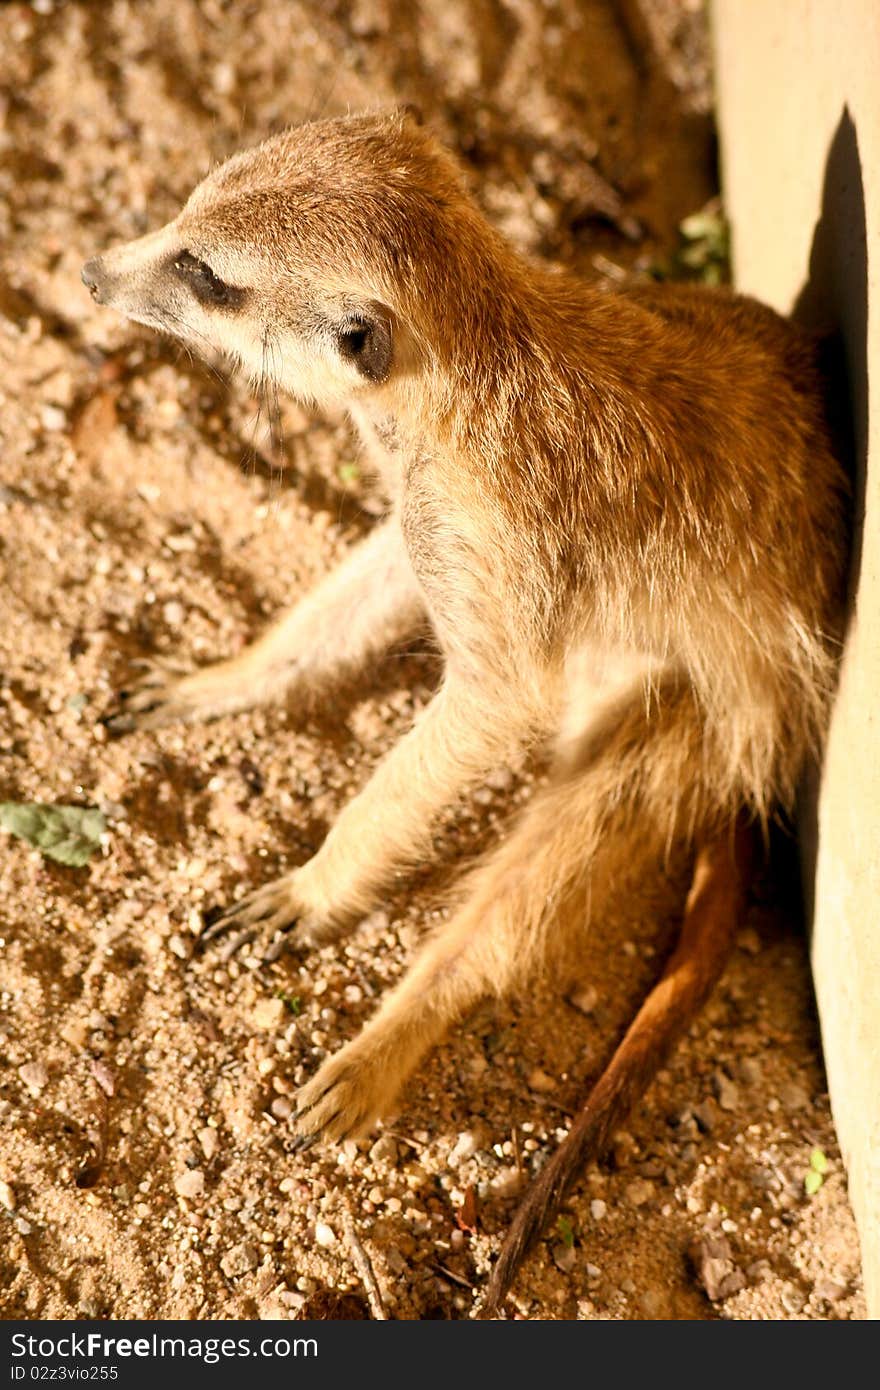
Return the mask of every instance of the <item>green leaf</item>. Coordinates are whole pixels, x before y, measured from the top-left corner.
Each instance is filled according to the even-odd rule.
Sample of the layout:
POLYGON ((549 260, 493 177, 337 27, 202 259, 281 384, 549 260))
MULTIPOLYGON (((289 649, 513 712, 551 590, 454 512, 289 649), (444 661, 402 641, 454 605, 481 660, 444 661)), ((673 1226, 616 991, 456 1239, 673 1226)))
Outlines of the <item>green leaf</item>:
POLYGON ((812 1170, 821 1175, 826 1174, 829 1166, 827 1158, 822 1149, 817 1147, 811 1151, 809 1162, 812 1170))
POLYGON ((101 837, 106 828, 106 819, 98 808, 36 803, 1 802, 0 807, 0 827, 38 849, 47 857, 69 866, 80 867, 85 866, 100 844, 101 837))
POLYGON ((567 1249, 573 1248, 575 1237, 573 1225, 570 1219, 564 1215, 560 1215, 557 1220, 557 1230, 562 1241, 567 1249))
POLYGON ((722 243, 726 233, 726 224, 724 218, 717 212, 700 211, 685 218, 679 225, 680 233, 688 240, 706 240, 722 243))
POLYGON ((818 1192, 822 1185, 824 1180, 822 1174, 811 1168, 806 1174, 804 1178, 804 1185, 807 1195, 812 1197, 818 1192))
POLYGON ((290 1012, 297 1018, 302 1012, 302 1002, 300 996, 287 994, 282 991, 278 991, 276 997, 282 1001, 290 1012))

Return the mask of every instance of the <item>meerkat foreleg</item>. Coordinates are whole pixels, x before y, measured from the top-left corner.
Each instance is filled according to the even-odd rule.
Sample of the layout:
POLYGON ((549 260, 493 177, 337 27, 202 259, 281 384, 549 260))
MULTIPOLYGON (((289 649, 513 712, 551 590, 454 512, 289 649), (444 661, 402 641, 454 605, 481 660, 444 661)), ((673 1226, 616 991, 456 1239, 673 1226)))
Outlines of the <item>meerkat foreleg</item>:
POLYGON ((174 722, 206 719, 266 703, 288 694, 312 701, 335 682, 357 671, 371 659, 416 630, 426 615, 419 585, 414 577, 396 518, 382 523, 317 587, 238 656, 183 675, 157 663, 148 667, 148 675, 131 691, 120 694, 120 707, 105 720, 113 734, 153 728, 174 722))
POLYGON ((511 696, 505 710, 494 702, 487 703, 481 683, 454 676, 448 680, 414 726, 379 766, 364 789, 343 810, 318 853, 299 869, 250 894, 231 907, 205 934, 204 940, 229 929, 268 932, 297 925, 299 939, 312 943, 328 940, 363 916, 400 869, 415 861, 428 848, 436 819, 471 783, 536 736, 532 711, 519 710, 511 696))

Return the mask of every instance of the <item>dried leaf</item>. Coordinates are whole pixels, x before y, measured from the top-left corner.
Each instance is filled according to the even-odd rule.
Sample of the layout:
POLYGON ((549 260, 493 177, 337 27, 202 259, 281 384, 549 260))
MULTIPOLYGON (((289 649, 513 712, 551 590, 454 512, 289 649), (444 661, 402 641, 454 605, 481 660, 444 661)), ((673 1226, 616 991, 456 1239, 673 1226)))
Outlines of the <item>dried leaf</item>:
POLYGON ((464 1200, 461 1207, 457 1209, 455 1214, 457 1226, 463 1231, 475 1235, 477 1235, 478 1223, 475 1188, 472 1184, 465 1189, 464 1200))

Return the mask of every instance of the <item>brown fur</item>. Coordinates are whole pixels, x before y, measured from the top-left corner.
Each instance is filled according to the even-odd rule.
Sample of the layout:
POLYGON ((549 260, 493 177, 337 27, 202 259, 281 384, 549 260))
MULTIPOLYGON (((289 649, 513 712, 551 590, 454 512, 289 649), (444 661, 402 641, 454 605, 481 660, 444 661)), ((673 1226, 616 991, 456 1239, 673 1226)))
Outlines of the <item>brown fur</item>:
MULTIPOLYGON (((746 821, 761 823, 790 805, 805 758, 821 747, 833 686, 845 552, 845 483, 830 444, 813 344, 767 308, 724 291, 642 285, 611 293, 519 258, 478 213, 449 155, 402 113, 319 122, 279 136, 216 169, 170 226, 88 264, 83 276, 101 301, 204 347, 224 349, 250 372, 310 401, 348 403, 389 497, 389 517, 345 564, 240 658, 179 679, 155 670, 110 722, 119 730, 217 714, 283 694, 312 697, 421 624, 428 622, 445 656, 445 679, 432 704, 339 818, 320 851, 300 869, 234 903, 219 926, 246 941, 296 925, 302 940, 323 942, 352 926, 403 865, 426 853, 437 814, 493 765, 538 743, 556 746, 555 774, 509 837, 467 880, 461 903, 364 1030, 301 1090, 296 1125, 304 1143, 361 1131, 387 1110, 421 1058, 478 998, 525 980, 544 962, 546 946, 576 926, 564 906, 587 883, 592 916, 602 912, 637 844, 656 851, 686 840, 703 856, 746 821), (181 271, 184 251, 211 269, 181 271)), ((675 1028, 648 1010, 647 1036, 658 1049, 675 1028)), ((672 1000, 680 1020, 701 991, 672 1000)), ((737 903, 742 889, 718 868, 737 903)))

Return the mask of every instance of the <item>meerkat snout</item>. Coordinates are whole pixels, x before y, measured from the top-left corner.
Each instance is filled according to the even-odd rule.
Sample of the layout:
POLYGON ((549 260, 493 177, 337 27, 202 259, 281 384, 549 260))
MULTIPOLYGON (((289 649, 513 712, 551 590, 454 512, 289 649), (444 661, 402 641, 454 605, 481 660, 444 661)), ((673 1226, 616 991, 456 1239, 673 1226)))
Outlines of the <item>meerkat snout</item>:
POLYGON ((82 266, 81 277, 83 284, 87 287, 92 298, 99 303, 103 302, 102 297, 102 288, 104 277, 102 262, 100 257, 93 257, 82 266))

